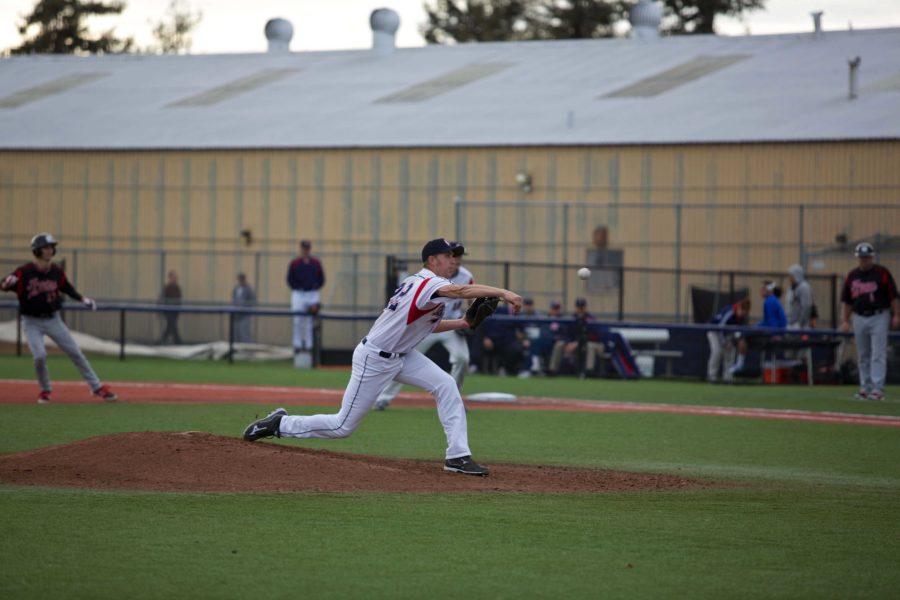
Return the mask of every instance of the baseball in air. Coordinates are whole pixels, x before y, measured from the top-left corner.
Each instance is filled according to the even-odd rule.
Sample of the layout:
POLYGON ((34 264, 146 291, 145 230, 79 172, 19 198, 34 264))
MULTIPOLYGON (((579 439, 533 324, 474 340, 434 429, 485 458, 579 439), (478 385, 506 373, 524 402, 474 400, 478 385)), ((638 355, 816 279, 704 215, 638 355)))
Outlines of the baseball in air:
POLYGON ((585 280, 589 278, 591 274, 591 270, 585 267, 581 267, 577 272, 578 277, 583 280, 585 280))

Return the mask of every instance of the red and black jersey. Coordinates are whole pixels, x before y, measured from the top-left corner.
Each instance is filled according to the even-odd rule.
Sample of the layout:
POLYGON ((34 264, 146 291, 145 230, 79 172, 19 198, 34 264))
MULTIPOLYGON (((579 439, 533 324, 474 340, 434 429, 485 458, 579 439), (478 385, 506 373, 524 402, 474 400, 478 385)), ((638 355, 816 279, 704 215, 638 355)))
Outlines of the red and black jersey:
POLYGON ((61 309, 63 301, 62 292, 78 301, 82 301, 82 295, 77 292, 62 269, 55 264, 51 264, 48 270, 42 272, 34 262, 22 265, 13 272, 18 279, 13 290, 16 294, 20 305, 20 312, 25 315, 39 317, 51 316, 54 312, 61 309))
POLYGON ((894 280, 889 270, 882 266, 877 264, 865 271, 858 268, 852 270, 846 277, 841 296, 841 301, 851 306, 853 312, 864 315, 890 308, 891 303, 899 294, 894 280))

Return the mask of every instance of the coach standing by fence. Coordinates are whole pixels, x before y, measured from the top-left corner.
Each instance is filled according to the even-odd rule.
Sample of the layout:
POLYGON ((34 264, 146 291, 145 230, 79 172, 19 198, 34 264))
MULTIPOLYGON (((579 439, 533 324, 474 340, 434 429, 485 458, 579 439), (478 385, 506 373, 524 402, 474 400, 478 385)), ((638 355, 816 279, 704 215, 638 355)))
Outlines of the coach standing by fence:
POLYGON ((900 328, 900 299, 894 279, 887 268, 874 263, 875 250, 871 244, 864 242, 856 246, 855 255, 858 259, 858 267, 849 272, 845 280, 841 298, 843 306, 841 329, 848 332, 852 324, 857 350, 860 390, 854 397, 858 399, 883 400, 887 357, 887 336, 889 327, 900 328))
MULTIPOLYGON (((291 290, 291 312, 307 312, 313 315, 317 313, 320 307, 320 289, 324 284, 325 279, 323 267, 318 259, 311 255, 311 242, 303 239, 300 243, 300 253, 290 264, 287 275, 287 282, 291 290)), ((313 316, 293 316, 293 345, 295 354, 313 349, 313 316)))

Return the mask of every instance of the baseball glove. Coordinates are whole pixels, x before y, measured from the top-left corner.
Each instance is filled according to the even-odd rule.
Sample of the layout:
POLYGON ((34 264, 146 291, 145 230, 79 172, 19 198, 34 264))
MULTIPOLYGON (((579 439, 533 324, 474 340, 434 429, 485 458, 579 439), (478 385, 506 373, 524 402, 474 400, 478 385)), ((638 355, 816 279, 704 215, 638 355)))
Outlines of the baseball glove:
POLYGON ((479 297, 471 304, 467 310, 464 318, 468 323, 471 330, 476 330, 481 323, 495 312, 499 303, 499 298, 493 297, 479 297))

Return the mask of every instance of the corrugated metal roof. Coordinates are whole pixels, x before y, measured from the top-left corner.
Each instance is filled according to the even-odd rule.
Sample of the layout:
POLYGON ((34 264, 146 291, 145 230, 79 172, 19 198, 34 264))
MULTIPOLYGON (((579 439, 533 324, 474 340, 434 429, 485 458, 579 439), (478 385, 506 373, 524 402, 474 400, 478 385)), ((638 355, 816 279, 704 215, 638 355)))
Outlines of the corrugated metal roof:
POLYGON ((55 94, 59 94, 78 86, 88 83, 108 75, 108 73, 76 73, 62 74, 59 78, 30 87, 0 98, 0 108, 13 109, 55 94))
POLYGON ((0 60, 0 103, 0 148, 40 149, 312 147, 550 145, 587 145, 900 138, 900 95, 895 82, 900 69, 900 29, 890 29, 747 37, 685 36, 647 40, 624 39, 472 44, 400 49, 386 56, 369 51, 177 56, 18 56, 0 60), (858 99, 848 100, 848 58, 861 56, 858 99))
POLYGON ((168 105, 172 107, 209 106, 225 101, 298 72, 300 69, 265 69, 260 72, 245 76, 193 95, 168 105))
POLYGON ((513 65, 509 63, 489 63, 468 65, 454 71, 414 85, 408 88, 381 98, 376 102, 421 102, 492 75, 513 65))
POLYGON ((702 77, 728 67, 749 57, 745 55, 726 55, 724 56, 700 56, 692 59, 687 62, 659 73, 615 91, 609 93, 604 96, 608 98, 621 97, 647 97, 656 96, 669 91, 675 88, 692 82, 702 77))

